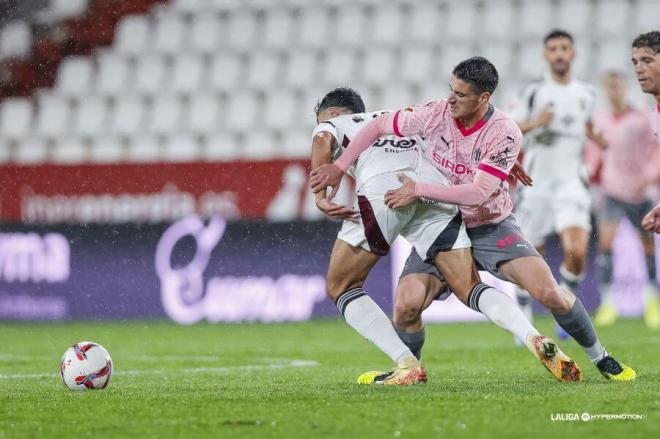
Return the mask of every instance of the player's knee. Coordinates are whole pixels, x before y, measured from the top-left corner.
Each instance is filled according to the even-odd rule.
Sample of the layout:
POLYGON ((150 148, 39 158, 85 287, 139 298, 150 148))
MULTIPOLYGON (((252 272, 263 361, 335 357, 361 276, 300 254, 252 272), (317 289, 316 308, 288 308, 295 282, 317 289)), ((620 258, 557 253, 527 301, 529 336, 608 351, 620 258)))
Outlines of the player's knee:
POLYGON ((413 294, 398 294, 394 306, 394 310, 393 319, 394 323, 397 328, 404 328, 412 324, 417 323, 421 317, 421 311, 424 304, 423 301, 423 294, 421 301, 417 299, 417 295, 413 294))
POLYGON ((536 288, 533 295, 542 305, 556 313, 562 314, 568 312, 570 308, 569 302, 558 285, 548 285, 536 288))

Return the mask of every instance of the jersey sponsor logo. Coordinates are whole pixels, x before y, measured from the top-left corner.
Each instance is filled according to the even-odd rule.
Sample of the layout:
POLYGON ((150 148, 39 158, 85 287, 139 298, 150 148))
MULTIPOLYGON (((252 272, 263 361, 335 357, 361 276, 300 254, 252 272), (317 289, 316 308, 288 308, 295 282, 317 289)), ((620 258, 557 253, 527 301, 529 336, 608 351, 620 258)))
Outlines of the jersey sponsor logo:
POLYGON ((365 119, 363 117, 359 116, 354 116, 352 119, 352 121, 356 123, 360 123, 364 121, 365 119))
POLYGON ((457 164, 448 159, 444 158, 435 151, 432 156, 434 162, 439 166, 449 170, 455 174, 460 175, 472 175, 473 173, 472 169, 466 165, 461 163, 457 164))
POLYGON ((406 149, 410 149, 416 145, 416 141, 413 139, 404 139, 398 140, 381 138, 372 144, 373 147, 379 147, 390 146, 395 148, 406 149))

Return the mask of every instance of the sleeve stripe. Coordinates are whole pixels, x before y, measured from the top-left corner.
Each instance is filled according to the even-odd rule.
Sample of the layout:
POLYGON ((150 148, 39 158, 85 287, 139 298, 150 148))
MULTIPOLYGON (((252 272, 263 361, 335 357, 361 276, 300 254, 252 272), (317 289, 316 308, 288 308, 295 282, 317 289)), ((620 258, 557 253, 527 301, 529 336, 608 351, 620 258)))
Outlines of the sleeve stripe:
POLYGON ((478 164, 478 169, 488 173, 503 180, 507 180, 507 174, 498 169, 495 168, 483 163, 478 164))
POLYGON ((404 137, 403 135, 400 131, 398 125, 399 113, 400 115, 401 110, 400 110, 396 112, 393 121, 393 130, 395 134, 399 137, 404 137))

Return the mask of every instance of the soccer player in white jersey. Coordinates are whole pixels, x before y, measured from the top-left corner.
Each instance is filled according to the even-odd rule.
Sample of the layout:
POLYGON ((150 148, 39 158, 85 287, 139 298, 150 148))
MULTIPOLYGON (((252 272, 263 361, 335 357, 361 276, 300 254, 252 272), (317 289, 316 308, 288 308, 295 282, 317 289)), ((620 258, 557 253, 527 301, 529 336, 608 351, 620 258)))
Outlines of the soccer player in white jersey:
POLYGON ((521 232, 511 211, 512 205, 506 178, 520 149, 522 136, 516 123, 507 115, 490 104, 490 98, 498 83, 498 74, 492 63, 481 57, 473 57, 458 64, 453 71, 448 98, 435 101, 391 114, 381 114, 362 129, 335 163, 324 165, 312 171, 311 186, 316 191, 338 185, 343 174, 350 164, 378 138, 385 135, 411 136, 420 134, 425 140, 426 156, 451 182, 452 186, 442 186, 413 181, 403 176, 404 186, 386 193, 385 200, 389 207, 399 209, 415 204, 419 197, 460 205, 472 242, 474 258, 481 267, 501 278, 517 284, 526 289, 545 306, 551 310, 556 322, 576 340, 602 375, 611 380, 628 381, 635 379, 636 371, 613 358, 600 343, 587 312, 579 299, 573 293, 557 284, 548 266, 521 232))
MULTIPOLYGON (((563 30, 554 30, 544 38, 544 56, 551 70, 541 79, 533 82, 524 87, 512 113, 525 137, 523 166, 535 183, 532 187, 522 188, 516 211, 524 233, 542 254, 547 237, 553 233, 558 233, 564 258, 560 267, 561 285, 575 292, 584 276, 591 228, 591 198, 583 177, 582 153, 587 137, 605 147, 603 139, 594 133, 592 122, 596 93, 593 87, 572 77, 571 64, 575 56, 572 36, 563 30)), ((532 317, 529 296, 524 290, 519 290, 517 295, 520 304, 528 317, 532 317)), ((558 326, 559 335, 566 335, 558 326)))
MULTIPOLYGON (((650 94, 654 96, 656 105, 653 112, 652 125, 657 141, 660 142, 660 31, 652 31, 640 35, 633 41, 632 48, 632 61, 634 66, 637 79, 643 92, 650 94)), ((660 233, 660 201, 643 219, 642 224, 645 229, 656 233, 660 233)))
POLYGON ((603 84, 609 108, 595 114, 594 125, 603 135, 608 144, 607 150, 600 150, 598 146, 588 145, 594 151, 599 163, 600 186, 603 193, 602 206, 594 211, 598 225, 598 254, 596 262, 601 303, 593 322, 598 326, 608 326, 613 324, 618 316, 613 297, 612 284, 613 271, 612 244, 619 225, 623 218, 627 218, 638 230, 644 249, 648 279, 644 288, 645 322, 650 328, 657 329, 660 325, 660 314, 658 308, 658 287, 656 279, 656 266, 654 242, 653 236, 642 228, 642 217, 654 206, 645 193, 650 184, 655 184, 654 175, 660 168, 660 147, 653 134, 647 113, 632 106, 627 99, 627 85, 624 75, 617 71, 609 71, 603 75, 603 84))
MULTIPOLYGON (((327 292, 349 325, 365 338, 373 342, 396 363, 393 372, 361 375, 361 383, 410 384, 426 381, 426 372, 419 361, 399 337, 386 314, 363 290, 363 283, 375 263, 388 252, 391 243, 400 233, 414 245, 420 259, 435 263, 456 296, 488 317, 492 322, 526 340, 529 348, 547 369, 560 381, 574 381, 582 379, 579 367, 557 347, 550 338, 540 335, 512 300, 503 293, 480 282, 472 256, 469 239, 457 206, 422 201, 406 209, 395 211, 387 208, 384 201, 385 192, 399 186, 399 173, 426 184, 447 185, 447 179, 428 161, 422 159, 421 136, 404 137, 386 136, 375 141, 364 155, 349 171, 356 181, 358 200, 356 210, 351 210, 334 204, 324 190, 316 192, 317 206, 329 216, 345 220, 333 248, 327 276, 327 292)), ((340 156, 360 129, 380 113, 365 113, 361 98, 353 90, 341 88, 329 93, 322 99, 316 110, 318 125, 313 134, 312 165, 314 169, 340 156)), ((407 274, 428 287, 428 293, 422 301, 427 304, 439 294, 439 283, 431 280, 427 263, 418 270, 408 270, 407 274)))

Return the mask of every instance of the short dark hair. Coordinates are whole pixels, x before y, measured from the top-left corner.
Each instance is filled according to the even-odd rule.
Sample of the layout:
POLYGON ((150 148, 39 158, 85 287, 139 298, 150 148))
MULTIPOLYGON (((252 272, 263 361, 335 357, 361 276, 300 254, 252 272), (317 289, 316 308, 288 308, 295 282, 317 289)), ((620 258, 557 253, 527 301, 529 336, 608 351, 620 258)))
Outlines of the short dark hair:
POLYGON ((498 73, 494 65, 488 59, 479 56, 475 56, 461 62, 454 67, 452 74, 459 79, 469 83, 477 93, 481 93, 488 92, 492 94, 495 90, 498 84, 499 78, 498 73))
POLYGON ((565 38, 569 39, 572 44, 574 41, 573 36, 568 32, 564 30, 560 29, 554 29, 548 33, 544 38, 544 46, 550 40, 560 38, 565 38))
POLYGON ((635 38, 632 44, 632 48, 647 48, 651 49, 655 53, 660 53, 660 31, 649 31, 651 32, 644 33, 635 38))
POLYGON ((317 115, 322 111, 328 108, 333 107, 347 108, 353 113, 361 113, 366 111, 362 98, 358 92, 348 87, 341 87, 333 90, 326 94, 316 106, 314 110, 317 115))

